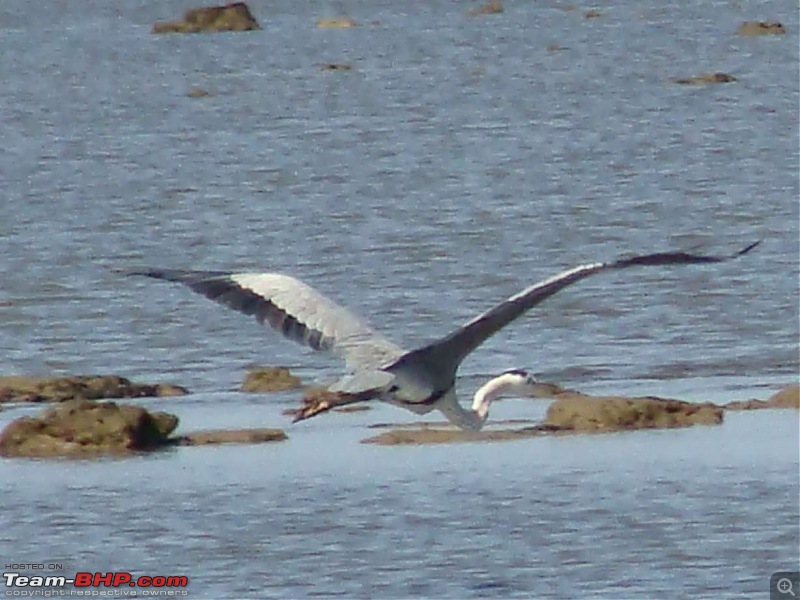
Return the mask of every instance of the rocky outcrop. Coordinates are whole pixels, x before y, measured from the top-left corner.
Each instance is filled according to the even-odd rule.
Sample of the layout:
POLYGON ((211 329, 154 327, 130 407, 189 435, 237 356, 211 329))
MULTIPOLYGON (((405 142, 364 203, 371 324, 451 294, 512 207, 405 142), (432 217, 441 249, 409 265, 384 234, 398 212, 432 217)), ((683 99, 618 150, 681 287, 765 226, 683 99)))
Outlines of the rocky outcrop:
POLYGON ((248 373, 241 387, 241 391, 252 393, 259 393, 284 391, 296 389, 302 387, 300 379, 292 374, 288 368, 284 367, 266 367, 252 370, 248 373))
POLYGON ((786 34, 786 30, 783 24, 776 22, 743 22, 737 30, 738 35, 747 36, 776 35, 781 35, 786 34))
POLYGON ((674 83, 684 85, 700 85, 718 83, 727 83, 737 81, 736 77, 722 72, 717 72, 715 73, 705 74, 684 78, 675 78, 671 80, 674 83))
POLYGON ((770 409, 800 409, 800 386, 796 385, 792 385, 784 388, 778 392, 774 394, 767 400, 749 399, 751 400, 729 402, 722 407, 728 410, 747 410, 770 409))
POLYGON ((213 430, 195 432, 172 439, 175 444, 185 446, 217 445, 222 444, 253 444, 277 441, 283 441, 289 439, 283 430, 270 428, 257 428, 253 429, 213 430))
POLYGON ((545 435, 565 435, 581 433, 595 433, 644 429, 684 427, 694 425, 712 425, 721 423, 723 419, 723 408, 710 404, 695 404, 677 400, 655 398, 593 397, 574 392, 566 392, 558 395, 548 409, 544 423, 516 429, 484 430, 478 432, 464 431, 450 427, 444 428, 429 424, 413 428, 400 427, 361 441, 365 443, 387 445, 430 444, 464 442, 488 442, 523 439, 545 435))
POLYGON ((154 24, 152 33, 189 33, 260 30, 260 26, 245 3, 238 2, 225 5, 191 9, 187 10, 182 21, 166 22, 161 22, 154 24))
POLYGON ((555 401, 548 407, 545 424, 563 431, 590 432, 683 427, 694 425, 711 425, 720 424, 723 420, 723 409, 710 403, 698 404, 677 400, 651 397, 633 398, 612 396, 604 397, 595 397, 573 392, 558 395, 555 401))
POLYGON ((8 376, 0 377, 0 402, 61 402, 69 400, 93 400, 106 399, 173 396, 185 395, 189 392, 185 388, 171 384, 136 384, 123 377, 112 375, 99 376, 89 375, 58 378, 45 378, 21 376, 8 376))
POLYGON ((105 402, 99 403, 86 400, 68 400, 48 409, 36 417, 22 417, 10 423, 0 435, 0 455, 10 457, 90 456, 104 454, 122 454, 155 449, 168 443, 168 435, 178 426, 178 417, 162 412, 149 412, 142 407, 105 402))

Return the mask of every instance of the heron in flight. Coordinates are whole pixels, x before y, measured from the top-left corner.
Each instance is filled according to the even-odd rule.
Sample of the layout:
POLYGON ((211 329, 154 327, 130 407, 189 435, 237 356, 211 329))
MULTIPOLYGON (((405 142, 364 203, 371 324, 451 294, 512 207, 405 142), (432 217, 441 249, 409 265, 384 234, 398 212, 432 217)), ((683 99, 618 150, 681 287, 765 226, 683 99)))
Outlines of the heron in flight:
POLYGON ((295 421, 303 420, 341 405, 377 399, 423 414, 437 408, 448 420, 462 429, 480 430, 486 421, 492 400, 504 395, 531 395, 538 384, 524 371, 509 371, 493 379, 478 390, 469 410, 458 402, 455 385, 458 368, 465 358, 491 336, 532 308, 564 288, 594 274, 634 267, 713 263, 723 262, 745 254, 758 245, 760 240, 731 255, 713 256, 679 252, 668 252, 633 256, 612 261, 586 264, 567 270, 526 288, 487 310, 442 338, 410 351, 404 349, 380 335, 364 321, 305 283, 285 274, 271 273, 204 271, 163 269, 136 269, 123 271, 129 275, 138 275, 180 283, 212 300, 265 322, 288 338, 306 345, 315 350, 331 350, 343 357, 350 372, 328 387, 329 394, 308 402, 296 412, 295 421))

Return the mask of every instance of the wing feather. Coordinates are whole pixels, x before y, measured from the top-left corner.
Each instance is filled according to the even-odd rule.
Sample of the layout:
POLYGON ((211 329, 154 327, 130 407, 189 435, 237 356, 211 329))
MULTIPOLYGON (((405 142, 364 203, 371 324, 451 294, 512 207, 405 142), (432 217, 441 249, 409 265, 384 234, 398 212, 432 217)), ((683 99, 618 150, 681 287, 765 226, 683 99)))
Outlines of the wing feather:
POLYGON ((437 387, 445 387, 451 383, 443 378, 453 376, 458 366, 464 358, 491 336, 527 311, 564 288, 596 273, 642 266, 659 266, 681 264, 698 264, 723 262, 745 254, 757 246, 760 240, 731 255, 721 256, 700 255, 681 252, 668 252, 634 256, 613 261, 592 263, 572 268, 526 288, 489 309, 438 341, 408 353, 397 360, 396 365, 411 364, 422 365, 437 364, 437 372, 429 374, 437 387))
POLYGON ((140 275, 180 283, 216 302, 248 315, 253 315, 261 324, 266 323, 290 340, 303 344, 315 350, 331 350, 341 355, 351 369, 358 371, 375 369, 398 358, 404 351, 373 330, 367 323, 310 286, 290 276, 276 273, 234 273, 206 271, 143 269, 125 271, 129 275, 140 275))

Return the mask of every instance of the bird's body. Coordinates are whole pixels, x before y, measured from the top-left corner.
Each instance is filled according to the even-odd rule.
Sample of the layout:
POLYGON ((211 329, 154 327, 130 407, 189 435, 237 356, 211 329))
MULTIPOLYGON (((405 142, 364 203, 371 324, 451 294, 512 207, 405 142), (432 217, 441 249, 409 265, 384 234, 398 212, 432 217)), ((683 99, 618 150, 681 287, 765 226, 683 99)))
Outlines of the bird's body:
POLYGON ((591 263, 568 270, 528 287, 479 315, 443 338, 411 351, 405 350, 383 337, 355 315, 306 284, 288 275, 269 273, 236 273, 180 270, 132 269, 127 274, 147 276, 181 283, 217 302, 266 322, 286 337, 317 350, 333 350, 344 358, 350 372, 329 387, 333 398, 309 404, 298 411, 298 421, 340 405, 378 399, 403 407, 421 415, 437 408, 453 423, 464 429, 480 429, 486 420, 490 401, 499 395, 511 393, 521 394, 534 390, 536 383, 523 372, 508 372, 486 384, 475 396, 472 408, 466 410, 458 401, 455 388, 457 370, 463 360, 489 337, 531 308, 566 287, 596 273, 633 267, 721 262, 744 254, 756 246, 757 242, 730 256, 706 256, 678 252, 643 255, 606 262, 591 263))

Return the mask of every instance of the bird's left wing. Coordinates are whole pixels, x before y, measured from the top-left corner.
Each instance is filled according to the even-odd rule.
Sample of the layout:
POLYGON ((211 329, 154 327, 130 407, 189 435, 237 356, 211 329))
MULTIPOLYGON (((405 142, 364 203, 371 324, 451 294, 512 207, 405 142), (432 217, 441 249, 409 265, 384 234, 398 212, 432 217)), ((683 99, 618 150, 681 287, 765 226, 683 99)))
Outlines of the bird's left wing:
MULTIPOLYGON (((140 275, 180 283, 216 302, 248 315, 253 315, 261 323, 265 322, 289 339, 303 344, 315 350, 331 350, 342 356, 349 367, 357 373, 364 373, 365 380, 380 378, 379 372, 368 378, 369 373, 402 355, 403 350, 374 331, 369 325, 335 302, 305 283, 287 275, 272 273, 245 273, 160 269, 132 269, 123 271, 126 275, 140 275)), ((348 389, 347 380, 342 380, 342 391, 348 389)), ((364 389, 362 384, 351 386, 364 389)))
POLYGON ((409 353, 398 360, 405 362, 411 362, 417 360, 436 362, 444 371, 445 367, 455 369, 465 357, 488 338, 528 310, 535 306, 564 288, 592 275, 606 271, 642 266, 657 266, 683 264, 717 263, 735 258, 748 252, 758 245, 760 241, 750 245, 730 256, 713 256, 692 254, 683 252, 669 252, 635 256, 614 261, 592 263, 573 268, 530 286, 476 317, 449 335, 429 345, 409 353))

